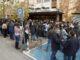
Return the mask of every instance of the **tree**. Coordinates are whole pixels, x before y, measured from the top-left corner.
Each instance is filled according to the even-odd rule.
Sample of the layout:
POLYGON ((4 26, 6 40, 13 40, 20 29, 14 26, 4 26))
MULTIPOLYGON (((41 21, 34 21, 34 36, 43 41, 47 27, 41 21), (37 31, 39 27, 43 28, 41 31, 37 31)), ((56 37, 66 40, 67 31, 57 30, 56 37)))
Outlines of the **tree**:
POLYGON ((3 16, 3 4, 0 4, 0 18, 4 17, 3 16))
POLYGON ((28 12, 25 8, 24 11, 24 15, 23 20, 27 19, 29 16, 28 12))
POLYGON ((18 16, 16 12, 11 18, 11 20, 19 19, 18 18, 18 16))

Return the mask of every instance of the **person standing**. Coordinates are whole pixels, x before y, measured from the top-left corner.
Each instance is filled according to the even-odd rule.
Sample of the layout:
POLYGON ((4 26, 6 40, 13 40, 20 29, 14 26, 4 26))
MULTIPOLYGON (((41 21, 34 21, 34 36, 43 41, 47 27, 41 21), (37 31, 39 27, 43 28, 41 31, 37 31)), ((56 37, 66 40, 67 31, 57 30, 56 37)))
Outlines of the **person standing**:
POLYGON ((34 23, 33 24, 31 28, 31 40, 34 41, 36 40, 36 27, 34 23))
POLYGON ((2 32, 5 39, 7 36, 7 25, 5 21, 2 25, 2 32))
POLYGON ((63 46, 67 40, 68 36, 67 38, 68 34, 66 31, 66 26, 61 27, 61 28, 60 32, 61 30, 60 36, 61 34, 61 39, 65 41, 61 43, 60 46, 60 50, 62 51, 64 47, 63 46))
POLYGON ((50 50, 49 49, 50 46, 51 48, 51 42, 52 36, 53 32, 52 34, 53 30, 53 27, 51 27, 48 31, 48 41, 46 51, 50 50))
POLYGON ((67 41, 64 45, 63 54, 64 52, 64 60, 75 60, 76 58, 76 54, 79 48, 79 41, 77 37, 77 35, 73 30, 69 32, 70 39, 68 40, 67 41))
POLYGON ((78 32, 78 38, 80 41, 80 27, 79 25, 78 32))
POLYGON ((22 40, 23 49, 26 50, 27 46, 27 42, 29 39, 29 27, 26 27, 25 29, 24 36, 25 34, 23 41, 22 40))
POLYGON ((21 31, 20 27, 18 23, 17 22, 14 28, 15 38, 16 38, 15 47, 17 49, 21 49, 19 47, 20 35, 21 31))
POLYGON ((0 21, 0 36, 2 33, 2 21, 0 21))
POLYGON ((14 23, 11 21, 9 25, 9 29, 10 39, 13 40, 14 40, 14 23))
POLYGON ((48 30, 49 26, 48 23, 45 22, 43 25, 44 35, 45 38, 49 37, 48 36, 48 30))
POLYGON ((30 20, 29 27, 30 31, 33 23, 32 20, 30 20))
POLYGON ((78 34, 79 46, 80 48, 80 25, 78 28, 78 34))
POLYGON ((51 44, 52 52, 51 56, 51 60, 56 60, 56 54, 57 52, 60 48, 61 37, 60 36, 60 29, 59 28, 55 28, 52 34, 51 44))

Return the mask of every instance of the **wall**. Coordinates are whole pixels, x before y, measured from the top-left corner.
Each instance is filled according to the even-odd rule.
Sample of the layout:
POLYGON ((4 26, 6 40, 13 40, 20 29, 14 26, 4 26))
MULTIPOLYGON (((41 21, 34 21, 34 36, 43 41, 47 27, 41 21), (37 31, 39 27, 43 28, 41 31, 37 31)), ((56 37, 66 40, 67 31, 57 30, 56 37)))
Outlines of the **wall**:
POLYGON ((72 13, 80 13, 80 0, 57 0, 57 8, 63 10, 64 12, 63 17, 63 21, 72 21, 72 13))
POLYGON ((52 0, 51 6, 52 8, 56 8, 57 6, 57 0, 52 0))

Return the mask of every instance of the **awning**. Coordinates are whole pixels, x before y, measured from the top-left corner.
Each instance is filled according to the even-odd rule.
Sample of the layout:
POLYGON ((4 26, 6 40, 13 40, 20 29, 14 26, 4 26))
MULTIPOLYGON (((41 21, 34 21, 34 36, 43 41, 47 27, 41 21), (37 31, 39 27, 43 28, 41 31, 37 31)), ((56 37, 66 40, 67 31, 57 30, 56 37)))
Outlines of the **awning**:
POLYGON ((46 9, 34 10, 29 10, 29 13, 41 13, 50 12, 54 12, 63 13, 63 11, 55 8, 51 9, 46 9))

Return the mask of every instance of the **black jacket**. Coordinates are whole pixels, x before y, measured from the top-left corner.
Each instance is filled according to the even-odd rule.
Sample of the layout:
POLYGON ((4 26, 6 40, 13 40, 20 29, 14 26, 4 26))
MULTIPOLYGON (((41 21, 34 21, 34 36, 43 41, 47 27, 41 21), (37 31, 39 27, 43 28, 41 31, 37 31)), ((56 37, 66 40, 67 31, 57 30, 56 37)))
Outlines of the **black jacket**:
POLYGON ((71 38, 66 42, 64 46, 63 53, 67 56, 71 56, 75 55, 79 48, 79 40, 76 38, 73 37, 71 38))
POLYGON ((59 50, 60 46, 61 39, 60 35, 59 35, 54 32, 52 34, 52 39, 51 39, 52 41, 51 45, 52 51, 57 50, 59 50))
POLYGON ((26 32, 24 33, 25 35, 22 41, 22 44, 27 43, 27 41, 29 38, 29 34, 27 34, 26 32), (25 41, 24 39, 25 37, 25 41))
POLYGON ((31 28, 31 34, 36 34, 36 26, 34 24, 31 28))

